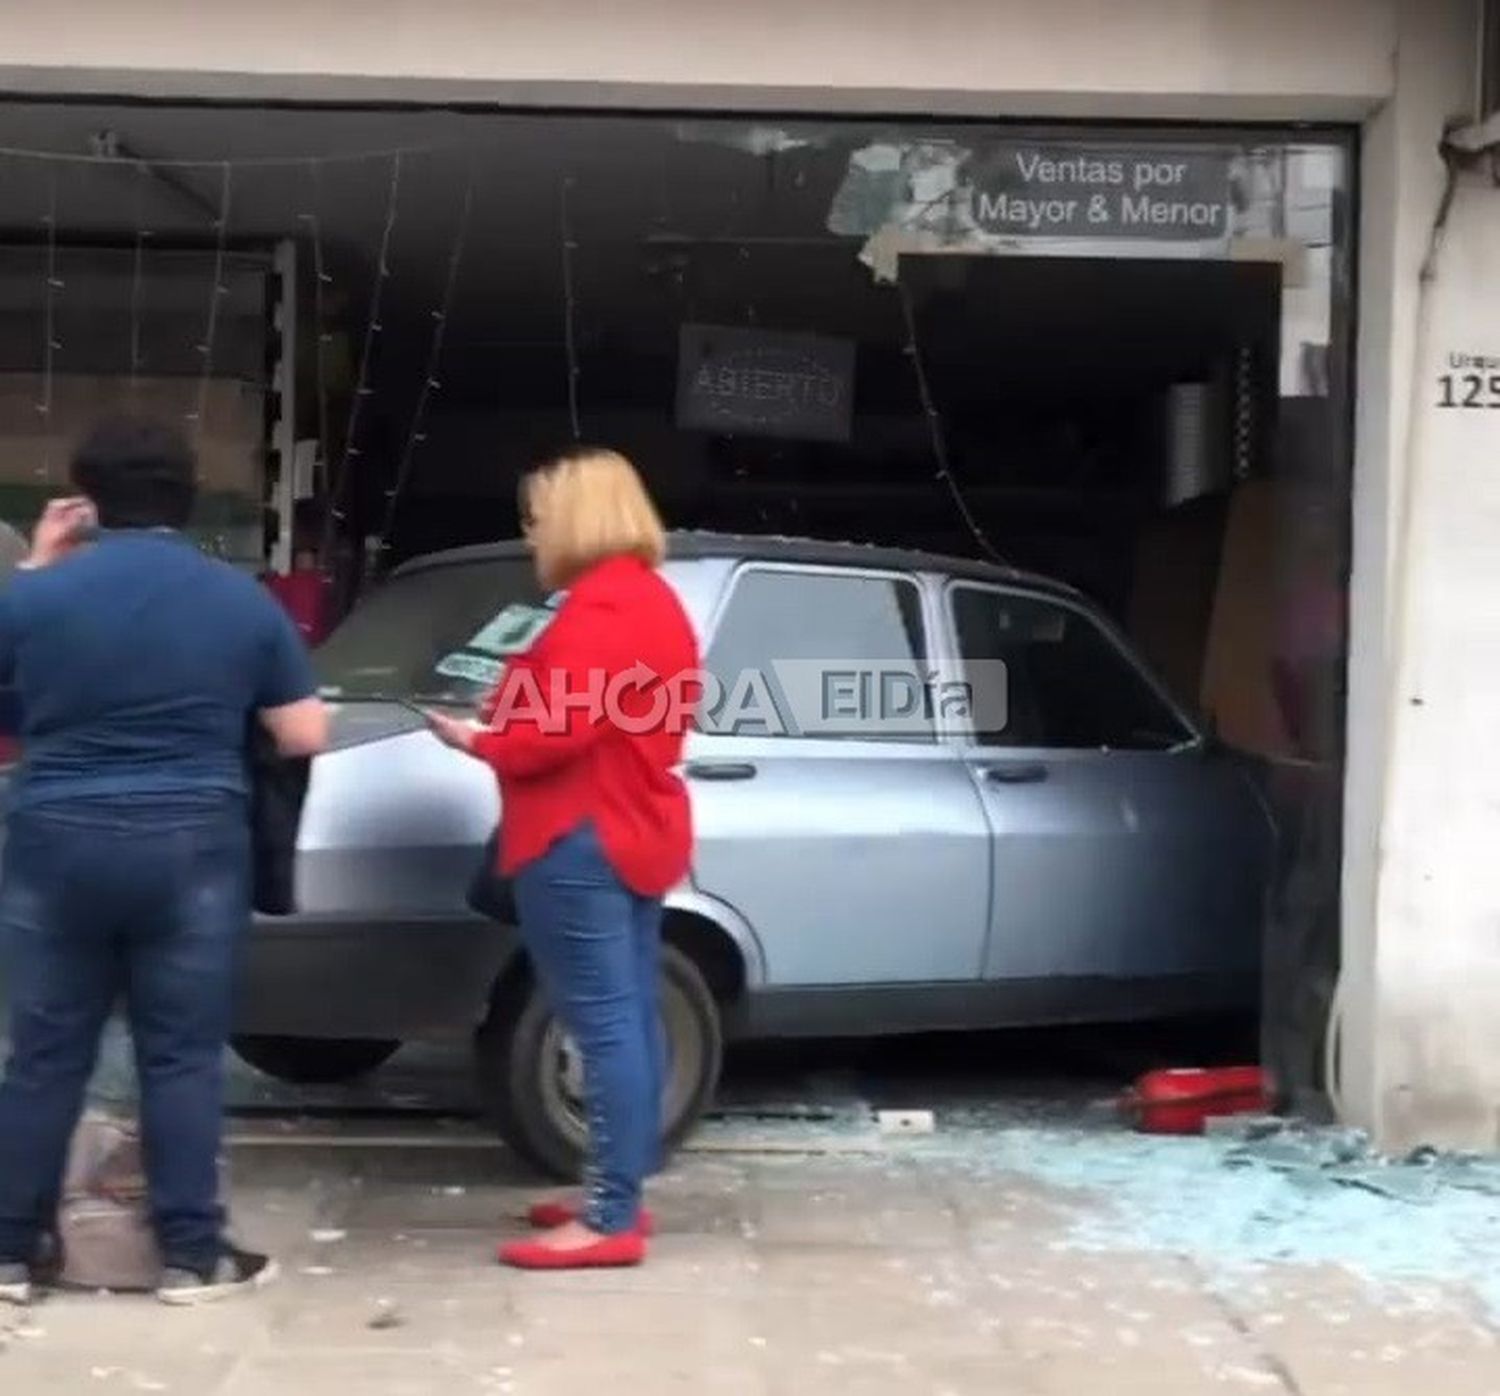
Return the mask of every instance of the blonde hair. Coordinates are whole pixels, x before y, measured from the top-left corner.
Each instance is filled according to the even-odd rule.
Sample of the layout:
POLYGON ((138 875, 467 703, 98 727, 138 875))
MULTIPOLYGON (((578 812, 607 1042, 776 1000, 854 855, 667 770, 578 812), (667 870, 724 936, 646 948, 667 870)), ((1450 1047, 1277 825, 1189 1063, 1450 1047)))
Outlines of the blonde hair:
POLYGON ((564 588, 594 564, 615 556, 633 556, 652 567, 659 566, 667 552, 664 526, 635 467, 622 454, 608 449, 576 448, 562 454, 522 480, 521 505, 541 580, 547 587, 564 588))

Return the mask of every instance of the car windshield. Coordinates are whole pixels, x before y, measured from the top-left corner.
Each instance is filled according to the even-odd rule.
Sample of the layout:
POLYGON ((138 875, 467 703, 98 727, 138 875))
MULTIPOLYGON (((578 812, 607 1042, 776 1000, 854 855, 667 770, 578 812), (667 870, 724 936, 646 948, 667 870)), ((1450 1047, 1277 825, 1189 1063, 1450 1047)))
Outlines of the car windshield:
POLYGON ((507 656, 525 649, 551 618, 556 600, 542 597, 528 559, 509 558, 481 562, 438 565, 395 577, 363 600, 314 656, 323 696, 329 700, 400 699, 471 704, 493 687, 507 656))

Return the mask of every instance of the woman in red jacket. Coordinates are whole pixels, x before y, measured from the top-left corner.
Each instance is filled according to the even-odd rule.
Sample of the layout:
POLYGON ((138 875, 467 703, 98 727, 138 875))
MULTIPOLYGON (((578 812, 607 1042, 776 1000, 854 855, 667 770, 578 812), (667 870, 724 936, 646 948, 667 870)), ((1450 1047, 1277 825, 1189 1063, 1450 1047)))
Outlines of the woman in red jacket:
POLYGON ((582 1208, 543 1204, 531 1216, 550 1231, 538 1241, 502 1247, 501 1262, 530 1270, 632 1265, 644 1258, 647 1225, 640 1206, 643 1180, 659 1163, 665 1054, 658 999, 662 897, 688 870, 692 836, 687 794, 674 769, 681 757, 686 719, 685 693, 699 666, 694 632, 674 593, 656 572, 666 548, 661 522, 632 464, 615 452, 578 449, 527 478, 522 495, 524 525, 543 587, 567 592, 555 618, 526 653, 512 659, 475 725, 433 715, 435 734, 493 767, 503 796, 499 871, 513 879, 522 937, 545 992, 583 1056, 590 1136, 590 1165, 582 1208))

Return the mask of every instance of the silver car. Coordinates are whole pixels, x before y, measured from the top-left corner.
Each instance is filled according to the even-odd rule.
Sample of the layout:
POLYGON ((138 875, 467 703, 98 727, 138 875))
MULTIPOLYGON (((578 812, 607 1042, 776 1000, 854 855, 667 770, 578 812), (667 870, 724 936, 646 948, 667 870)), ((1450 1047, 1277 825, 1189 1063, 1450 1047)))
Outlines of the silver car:
MULTIPOLYGON (((1073 590, 998 566, 846 544, 681 533, 664 570, 699 632, 711 689, 685 753, 697 835, 691 875, 667 897, 664 1011, 673 1061, 664 1118, 669 1139, 679 1141, 712 1099, 725 1040, 882 1034, 1134 1018, 1253 1004, 1274 834, 1250 762, 1218 746, 1142 667, 1118 632, 1073 590)), ((513 929, 475 919, 464 900, 481 846, 500 813, 491 773, 436 743, 403 699, 469 708, 548 617, 522 544, 446 552, 404 567, 352 614, 318 656, 326 694, 336 707, 334 748, 316 762, 300 840, 297 916, 258 922, 247 959, 235 1047, 252 1064, 288 1080, 329 1081, 370 1071, 406 1041, 472 1035, 483 1096, 501 1133, 529 1160, 562 1177, 575 1173, 586 1137, 577 1056, 537 991, 513 929)))

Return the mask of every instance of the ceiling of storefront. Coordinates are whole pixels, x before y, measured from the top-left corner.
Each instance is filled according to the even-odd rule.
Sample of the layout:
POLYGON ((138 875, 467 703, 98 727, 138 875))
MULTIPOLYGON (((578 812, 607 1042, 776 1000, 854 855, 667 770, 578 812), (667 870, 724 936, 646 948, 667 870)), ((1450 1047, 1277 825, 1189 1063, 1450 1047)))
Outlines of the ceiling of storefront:
MULTIPOLYGON (((827 211, 852 149, 871 137, 873 127, 828 127, 780 154, 747 151, 769 128, 658 119, 432 112, 83 105, 0 104, 0 146, 76 159, 0 158, 0 238, 37 242, 53 210, 60 243, 133 244, 139 230, 150 234, 147 247, 217 242, 213 221, 225 193, 223 165, 158 166, 147 175, 139 162, 229 161, 227 241, 236 245, 294 235, 308 254, 316 225, 330 274, 325 304, 330 319, 356 333, 364 324, 390 205, 394 162, 386 152, 402 149, 381 318, 419 355, 461 225, 466 235, 448 330, 449 391, 479 397, 494 384, 498 360, 561 345, 565 314, 562 243, 571 240, 575 328, 581 351, 653 359, 675 356, 677 326, 687 320, 819 331, 896 352, 905 338, 898 304, 857 259, 859 241, 826 232, 827 211), (116 149, 120 164, 75 162, 102 149, 116 149)), ((1087 382, 1100 394, 1196 373, 1259 280, 1249 269, 1191 264, 926 259, 909 273, 926 324, 940 325, 935 357, 978 367, 974 391, 1033 395, 1050 384, 1087 382)))
MULTIPOLYGON (((664 118, 0 103, 0 241, 32 245, 0 266, 7 297, 34 282, 30 309, 11 307, 18 343, 41 343, 44 323, 64 326, 52 368, 69 372, 69 346, 88 341, 91 309, 68 303, 87 284, 81 247, 143 248, 148 281, 154 249, 217 247, 216 217, 229 169, 225 247, 254 247, 292 236, 310 268, 316 231, 328 273, 322 329, 344 340, 347 365, 359 363, 391 204, 395 149, 403 150, 361 436, 362 459, 388 471, 408 440, 465 199, 470 206, 421 467, 402 511, 403 547, 419 550, 505 525, 492 510, 456 517, 443 498, 485 491, 509 499, 508 473, 553 441, 566 418, 564 242, 568 247, 584 423, 649 461, 655 487, 681 517, 740 527, 777 527, 973 548, 945 488, 934 484, 933 443, 920 407, 900 298, 860 261, 861 239, 829 233, 828 218, 856 150, 891 134, 866 124, 795 130, 664 118), (820 333, 856 342, 854 443, 846 446, 707 437, 673 430, 679 327, 689 322, 820 333), (47 290, 48 215, 55 212, 57 285, 47 290)), ((1098 539, 1130 528, 1125 501, 1156 497, 1155 414, 1167 384, 1215 376, 1244 344, 1276 350, 1277 270, 1231 262, 929 256, 902 259, 901 280, 912 292, 921 350, 956 461, 996 537, 1028 537, 1033 561, 1088 582, 1088 569, 1115 566, 1098 539)), ((178 306, 186 363, 204 323, 178 306)), ((379 513, 383 479, 372 464, 367 485, 379 513)))

